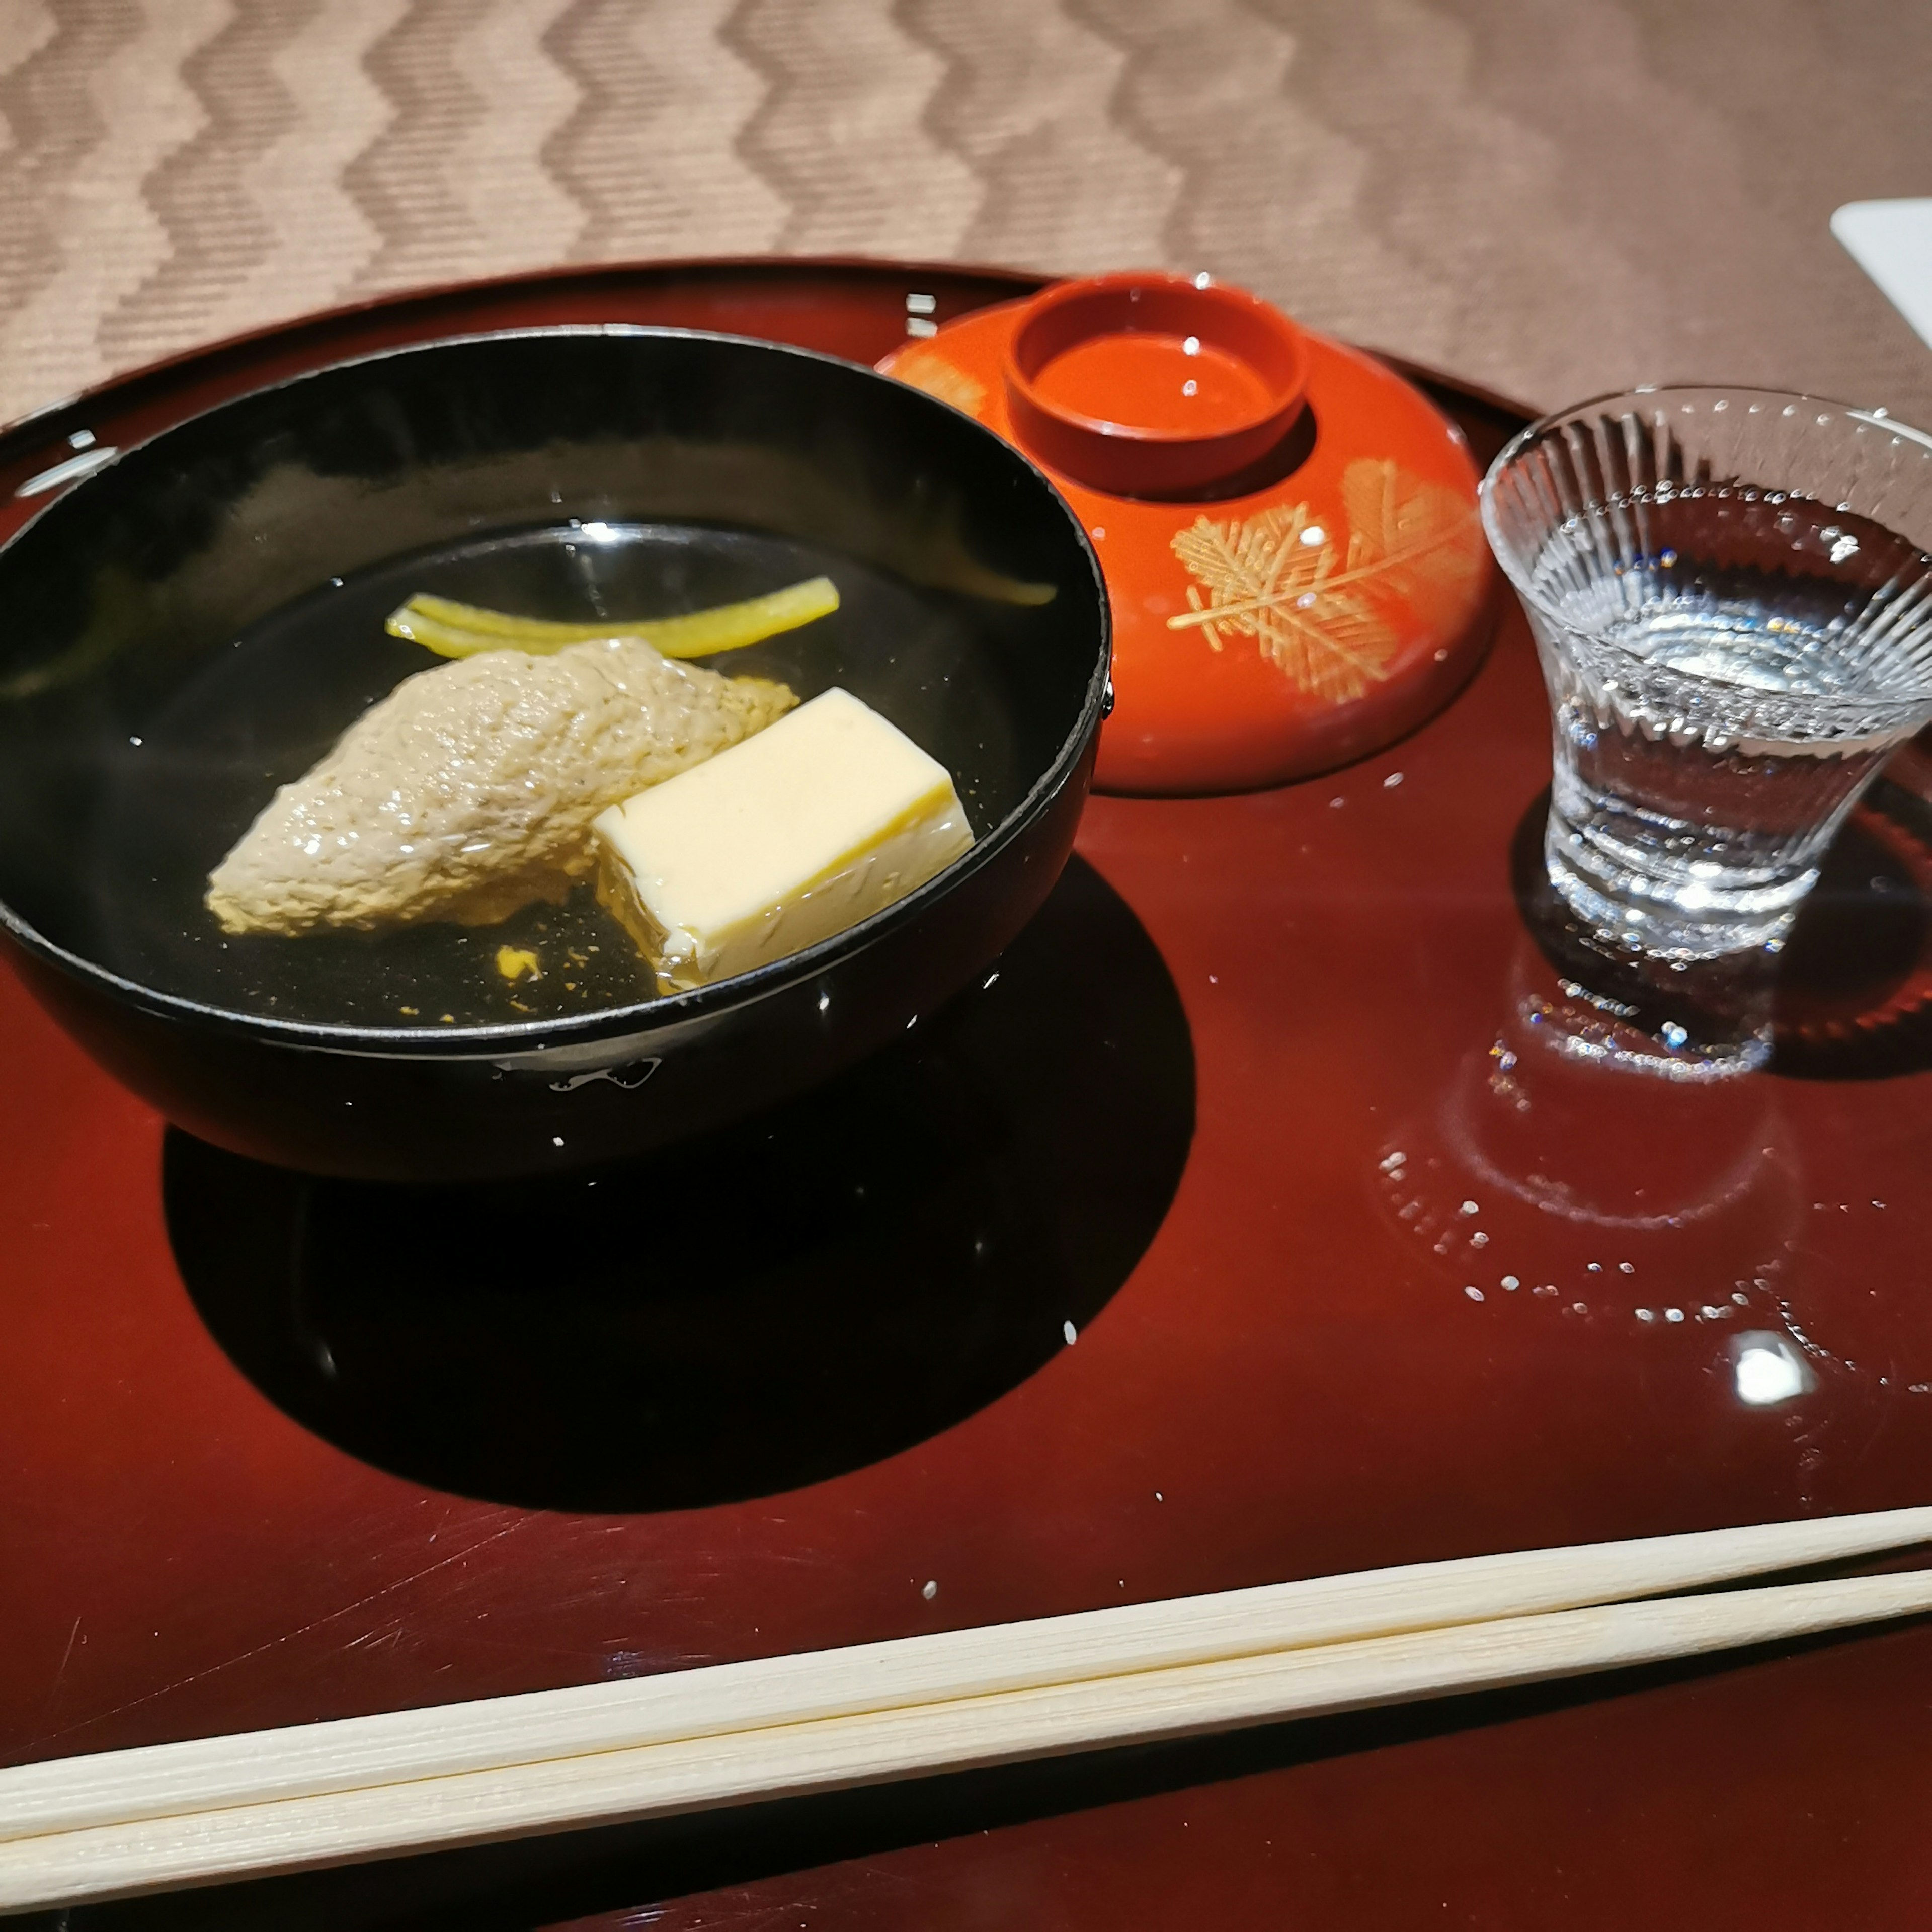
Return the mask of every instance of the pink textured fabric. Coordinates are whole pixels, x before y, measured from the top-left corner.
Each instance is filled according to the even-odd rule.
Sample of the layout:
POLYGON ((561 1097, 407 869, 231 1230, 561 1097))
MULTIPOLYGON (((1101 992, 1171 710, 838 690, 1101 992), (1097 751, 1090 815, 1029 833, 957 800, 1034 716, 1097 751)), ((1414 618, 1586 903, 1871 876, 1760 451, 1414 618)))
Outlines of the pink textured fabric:
POLYGON ((558 262, 749 251, 861 251, 1082 268, 1153 263, 1209 270, 1262 290, 1311 323, 1443 366, 1533 402, 1555 403, 1636 381, 1706 376, 1809 387, 1932 418, 1932 358, 1828 236, 1827 217, 1844 200, 1927 191, 1922 77, 1932 69, 1932 10, 1876 0, 0 0, 0 418, 158 356, 359 295, 558 262))

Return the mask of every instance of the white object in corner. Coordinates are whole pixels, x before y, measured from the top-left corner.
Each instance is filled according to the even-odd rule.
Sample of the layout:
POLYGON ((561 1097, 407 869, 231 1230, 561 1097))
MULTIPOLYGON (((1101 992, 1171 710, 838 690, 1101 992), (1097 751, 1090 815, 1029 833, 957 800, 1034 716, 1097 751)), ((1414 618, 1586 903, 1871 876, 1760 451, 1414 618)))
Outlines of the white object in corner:
POLYGON ((1830 219, 1833 234, 1926 342, 1932 346, 1932 197, 1854 202, 1838 208, 1830 219))

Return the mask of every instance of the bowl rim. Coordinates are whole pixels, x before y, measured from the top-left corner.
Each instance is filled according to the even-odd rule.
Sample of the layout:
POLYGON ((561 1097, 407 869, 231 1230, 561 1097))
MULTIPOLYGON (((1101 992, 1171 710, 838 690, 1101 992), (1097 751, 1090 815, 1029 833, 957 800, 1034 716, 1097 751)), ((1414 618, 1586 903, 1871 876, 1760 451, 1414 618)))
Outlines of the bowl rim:
POLYGON ((271 1045, 386 1060, 478 1061, 536 1066, 556 1050, 637 1043, 641 1052, 662 1034, 772 996, 892 936, 937 899, 991 864, 1042 815, 1073 775, 1111 707, 1112 614, 1100 565, 1084 524, 1048 474, 1022 448, 952 405, 855 360, 766 338, 662 323, 568 322, 454 333, 392 346, 320 364, 224 398, 119 448, 111 458, 52 496, 0 543, 0 556, 14 551, 46 518, 136 457, 188 427, 289 388, 398 358, 506 341, 585 338, 704 342, 794 358, 889 386, 921 408, 940 410, 965 424, 1031 475, 1065 519, 1088 571, 1099 620, 1099 649, 1076 720, 1049 764, 1016 804, 962 856, 902 899, 810 947, 704 986, 573 1016, 489 1025, 380 1028, 304 1021, 246 1012, 169 992, 116 972, 48 938, 0 896, 0 930, 32 955, 134 1006, 160 1017, 271 1045))

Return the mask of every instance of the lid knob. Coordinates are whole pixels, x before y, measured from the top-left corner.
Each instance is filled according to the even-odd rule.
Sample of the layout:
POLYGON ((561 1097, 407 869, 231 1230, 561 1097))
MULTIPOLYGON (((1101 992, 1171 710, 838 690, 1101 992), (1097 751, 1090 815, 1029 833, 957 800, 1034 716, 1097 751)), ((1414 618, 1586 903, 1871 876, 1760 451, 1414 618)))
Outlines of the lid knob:
POLYGON ((1238 475, 1264 458, 1286 435, 1302 410, 1309 361, 1301 331, 1273 306, 1245 292, 1158 272, 1128 272, 1066 281, 1046 290, 1030 304, 1010 339, 1002 376, 1016 440, 1040 462, 1078 482, 1118 495, 1155 496, 1192 494, 1238 475))

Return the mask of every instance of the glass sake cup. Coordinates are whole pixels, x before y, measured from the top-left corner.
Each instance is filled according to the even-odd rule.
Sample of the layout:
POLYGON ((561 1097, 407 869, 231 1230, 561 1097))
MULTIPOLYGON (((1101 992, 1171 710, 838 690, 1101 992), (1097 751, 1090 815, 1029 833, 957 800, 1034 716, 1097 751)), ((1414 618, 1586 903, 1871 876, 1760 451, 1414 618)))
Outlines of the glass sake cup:
POLYGON ((1932 435, 1871 412, 1786 393, 1702 388, 1647 389, 1583 403, 1534 424, 1504 448, 1481 486, 1482 517, 1492 549, 1521 598, 1535 637, 1552 709, 1554 774, 1543 854, 1551 884, 1577 921, 1611 952, 1688 963, 1780 946, 1836 830, 1895 748, 1932 718, 1932 435))

